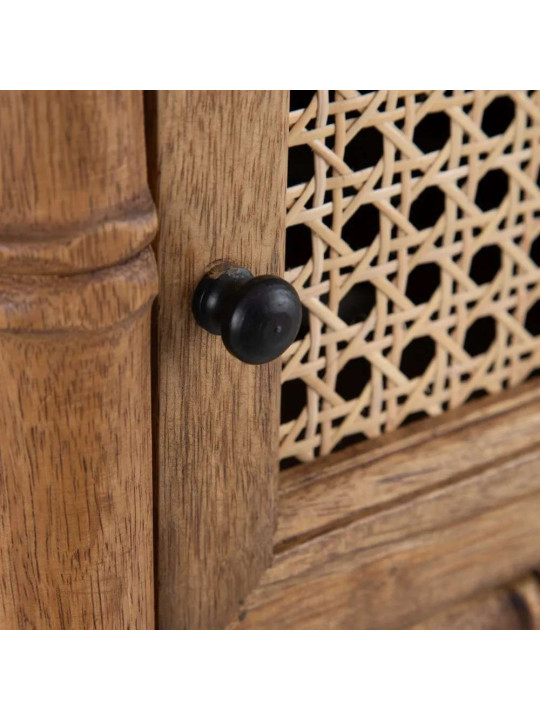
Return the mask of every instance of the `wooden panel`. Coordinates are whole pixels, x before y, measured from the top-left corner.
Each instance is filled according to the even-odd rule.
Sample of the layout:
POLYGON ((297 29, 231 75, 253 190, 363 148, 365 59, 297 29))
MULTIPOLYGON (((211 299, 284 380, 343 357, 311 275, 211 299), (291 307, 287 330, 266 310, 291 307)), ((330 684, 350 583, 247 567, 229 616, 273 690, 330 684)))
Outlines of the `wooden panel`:
POLYGON ((410 628, 416 630, 527 630, 540 629, 540 584, 537 576, 532 574, 508 585, 500 587, 447 608, 410 628))
MULTIPOLYGON (((277 556, 273 565, 265 574, 260 585, 248 598, 238 620, 230 627, 257 628, 391 628, 407 627, 442 607, 517 576, 540 562, 540 449, 536 436, 527 450, 520 449, 514 454, 468 471, 458 464, 457 472, 442 485, 433 487, 426 483, 427 491, 405 501, 359 519, 290 549, 277 556)), ((481 433, 477 431, 473 441, 479 450, 484 444, 481 433)), ((507 419, 503 413, 499 421, 508 428, 507 419)), ((511 420, 520 428, 519 414, 511 420)), ((462 451, 470 440, 463 438, 462 451)), ((415 452, 418 458, 423 452, 419 447, 415 452)), ((456 458, 461 449, 455 446, 456 458)))
POLYGON ((158 154, 156 188, 160 226, 158 253, 161 289, 158 326, 159 422, 158 561, 158 623, 161 628, 214 628, 224 626, 271 560, 274 523, 274 486, 277 475, 277 450, 279 379, 278 362, 258 367, 244 365, 226 353, 221 340, 197 327, 191 315, 191 294, 210 263, 227 258, 257 273, 283 272, 286 152, 287 92, 191 91, 187 92, 159 92, 155 101, 156 118, 151 118, 158 154))
POLYGON ((142 101, 139 93, 43 93, 5 93, 2 98, 2 130, 11 141, 0 144, 2 223, 0 230, 0 378, 0 628, 152 628, 154 623, 149 328, 150 305, 158 287, 153 253, 147 248, 129 260, 100 270, 91 269, 131 255, 149 241, 156 222, 150 206, 138 217, 133 204, 149 194, 145 182, 142 101), (88 272, 61 276, 49 273, 59 269, 88 272))
POLYGON ((450 481, 461 472, 469 472, 530 446, 540 434, 540 381, 536 380, 523 386, 442 415, 438 418, 415 423, 387 436, 371 441, 306 465, 298 466, 282 474, 280 484, 278 526, 276 541, 278 551, 382 508, 413 497, 425 491, 450 481))

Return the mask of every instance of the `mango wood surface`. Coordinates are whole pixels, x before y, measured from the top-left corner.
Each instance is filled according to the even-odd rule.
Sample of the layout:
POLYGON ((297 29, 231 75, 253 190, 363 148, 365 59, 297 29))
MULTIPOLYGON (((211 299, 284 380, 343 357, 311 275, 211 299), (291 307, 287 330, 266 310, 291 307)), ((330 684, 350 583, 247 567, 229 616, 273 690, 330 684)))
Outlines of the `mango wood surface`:
POLYGON ((278 524, 275 540, 278 552, 286 547, 350 522, 354 519, 417 495, 445 483, 463 471, 470 473, 475 469, 526 448, 540 436, 540 381, 536 380, 499 395, 491 396, 424 422, 413 423, 392 433, 314 462, 285 471, 280 477, 278 524))
MULTIPOLYGON (((365 515, 349 517, 342 525, 300 544, 293 544, 275 557, 274 564, 263 576, 260 586, 249 595, 237 620, 229 625, 234 628, 405 628, 448 605, 517 576, 540 563, 540 445, 537 432, 537 381, 524 386, 521 407, 516 407, 514 392, 501 399, 513 409, 483 420, 477 417, 457 443, 454 433, 449 433, 453 462, 428 437, 409 451, 417 464, 417 473, 412 466, 403 474, 403 458, 396 452, 393 471, 384 455, 372 461, 365 479, 372 486, 365 494, 368 509, 365 515), (373 479, 379 477, 382 484, 415 482, 415 494, 402 493, 397 502, 382 506, 369 501, 372 493, 376 499, 379 493, 373 479), (434 485, 431 480, 432 474, 438 472, 439 462, 449 464, 451 470, 434 485), (516 429, 527 438, 526 447, 511 440, 516 429), (506 434, 511 439, 502 454, 493 443, 502 442, 506 434), (474 447, 479 460, 467 454, 474 447), (499 423, 499 434, 494 429, 493 422, 499 423), (527 391, 532 402, 526 403, 527 391)), ((358 485, 365 480, 357 474, 358 485)))
POLYGON ((0 427, 0 627, 28 629, 151 628, 154 624, 150 387, 150 306, 157 290, 157 275, 152 250, 144 248, 157 227, 145 176, 142 96, 136 92, 49 92, 3 92, 0 102, 0 427))
POLYGON ((0 91, 0 268, 5 272, 32 274, 80 272, 102 267, 127 259, 149 244, 156 232, 155 211, 146 180, 145 140, 142 113, 142 93, 137 91, 0 91))
POLYGON ((540 630, 540 582, 537 574, 531 573, 523 578, 474 597, 445 609, 410 628, 417 630, 540 630))
POLYGON ((161 290, 158 317, 158 452, 157 535, 158 625, 162 628, 223 628, 271 561, 274 526, 274 488, 277 477, 279 362, 258 366, 244 365, 227 353, 220 338, 209 334, 196 325, 191 312, 191 298, 197 284, 210 264, 226 258, 250 269, 254 274, 283 272, 288 94, 283 91, 160 91, 148 101, 148 121, 158 158, 149 162, 158 172, 151 182, 155 189, 160 223, 158 258, 161 290))

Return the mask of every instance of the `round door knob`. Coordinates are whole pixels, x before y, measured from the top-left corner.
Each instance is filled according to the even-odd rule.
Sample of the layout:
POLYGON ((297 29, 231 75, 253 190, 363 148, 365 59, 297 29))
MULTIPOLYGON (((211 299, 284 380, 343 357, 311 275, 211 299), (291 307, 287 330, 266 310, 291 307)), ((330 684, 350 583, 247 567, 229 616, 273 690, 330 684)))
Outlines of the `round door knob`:
POLYGON ((221 336, 227 350, 233 355, 245 363, 256 364, 266 363, 280 356, 295 339, 301 323, 302 309, 298 294, 291 284, 276 276, 266 275, 255 277, 248 270, 232 264, 222 263, 206 274, 197 286, 193 299, 193 313, 198 324, 211 333, 221 336))

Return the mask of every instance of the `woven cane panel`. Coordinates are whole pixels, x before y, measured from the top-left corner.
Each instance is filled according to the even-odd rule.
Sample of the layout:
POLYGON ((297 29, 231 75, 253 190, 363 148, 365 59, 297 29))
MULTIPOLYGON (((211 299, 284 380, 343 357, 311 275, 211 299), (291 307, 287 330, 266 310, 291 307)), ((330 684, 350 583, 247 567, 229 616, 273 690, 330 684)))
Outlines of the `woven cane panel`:
POLYGON ((479 395, 495 393, 524 381, 540 364, 540 92, 442 91, 293 91, 290 117, 287 210, 286 278, 299 290, 305 315, 299 337, 284 356, 282 379, 281 459, 284 467, 330 453, 350 443, 389 432, 414 418, 436 416, 479 395))

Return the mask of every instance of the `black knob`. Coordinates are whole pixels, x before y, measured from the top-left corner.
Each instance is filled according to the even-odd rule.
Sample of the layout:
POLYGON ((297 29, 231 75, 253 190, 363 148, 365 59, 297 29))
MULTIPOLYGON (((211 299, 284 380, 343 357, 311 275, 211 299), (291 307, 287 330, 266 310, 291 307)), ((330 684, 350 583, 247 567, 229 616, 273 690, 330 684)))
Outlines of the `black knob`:
POLYGON ((227 263, 222 263, 206 274, 197 286, 193 299, 193 313, 198 324, 211 333, 221 335, 226 348, 233 355, 245 363, 256 364, 266 363, 280 356, 294 341, 300 326, 302 314, 301 304, 296 290, 286 281, 276 276, 266 275, 255 277, 246 269, 227 263))

